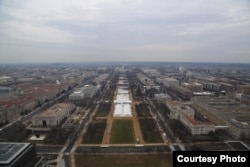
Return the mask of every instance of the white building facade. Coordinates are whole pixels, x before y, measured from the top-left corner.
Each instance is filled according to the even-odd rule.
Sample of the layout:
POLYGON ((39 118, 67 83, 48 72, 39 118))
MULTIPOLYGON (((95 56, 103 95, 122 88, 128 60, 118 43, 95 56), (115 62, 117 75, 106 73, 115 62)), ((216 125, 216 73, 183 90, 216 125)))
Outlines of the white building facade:
POLYGON ((193 118, 194 118, 195 111, 190 107, 188 106, 183 105, 183 104, 178 101, 171 101, 167 100, 166 103, 166 105, 170 111, 170 115, 172 119, 176 119, 179 120, 181 115, 184 114, 186 114, 193 118))
POLYGON ((60 103, 53 106, 44 112, 32 119, 32 126, 37 127, 50 127, 57 126, 64 120, 68 117, 75 107, 73 104, 61 103, 60 103))
POLYGON ((184 125, 184 126, 188 128, 192 135, 206 135, 210 133, 211 132, 215 132, 215 125, 210 122, 200 122, 195 120, 191 117, 185 114, 183 114, 180 116, 180 120, 184 125))

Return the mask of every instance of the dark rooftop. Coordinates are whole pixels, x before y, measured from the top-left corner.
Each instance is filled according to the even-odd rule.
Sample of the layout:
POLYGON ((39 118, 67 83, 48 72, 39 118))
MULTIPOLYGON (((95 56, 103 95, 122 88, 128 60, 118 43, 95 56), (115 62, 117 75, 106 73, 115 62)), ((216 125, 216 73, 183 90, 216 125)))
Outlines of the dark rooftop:
POLYGON ((0 143, 0 164, 4 163, 2 164, 8 163, 14 159, 15 157, 19 155, 19 153, 23 151, 23 150, 31 144, 27 143, 0 143))
POLYGON ((249 151, 249 147, 248 149, 247 146, 245 146, 242 142, 236 141, 230 141, 226 143, 234 150, 241 151, 249 151))

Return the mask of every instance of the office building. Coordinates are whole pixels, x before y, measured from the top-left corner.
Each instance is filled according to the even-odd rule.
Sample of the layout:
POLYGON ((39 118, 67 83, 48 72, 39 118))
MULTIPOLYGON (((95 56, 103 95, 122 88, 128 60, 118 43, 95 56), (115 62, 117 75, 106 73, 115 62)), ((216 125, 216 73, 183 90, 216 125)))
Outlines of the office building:
POLYGON ((7 167, 31 167, 35 165, 36 163, 36 159, 35 161, 36 155, 36 151, 35 146, 29 143, 12 143, 2 142, 4 143, 0 143, 0 166, 7 167))
POLYGON ((35 127, 51 127, 60 125, 70 114, 73 110, 75 106, 72 104, 62 103, 60 103, 53 106, 44 112, 32 119, 32 126, 35 127))

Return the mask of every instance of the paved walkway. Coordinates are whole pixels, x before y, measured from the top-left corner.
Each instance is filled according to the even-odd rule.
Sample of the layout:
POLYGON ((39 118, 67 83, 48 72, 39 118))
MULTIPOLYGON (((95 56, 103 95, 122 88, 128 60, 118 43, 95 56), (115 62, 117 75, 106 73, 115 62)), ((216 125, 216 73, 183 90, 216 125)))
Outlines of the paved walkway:
MULTIPOLYGON (((114 104, 112 100, 111 107, 111 109, 108 115, 107 120, 107 126, 105 130, 102 142, 102 144, 106 145, 104 144, 109 144, 110 137, 113 120, 114 106, 114 104)), ((113 97, 113 101, 115 98, 116 100, 117 87, 116 89, 113 97)))
POLYGON ((102 144, 109 144, 111 130, 113 121, 114 104, 112 103, 111 107, 111 111, 108 115, 107 120, 107 126, 105 131, 104 134, 102 142, 102 144))
MULTIPOLYGON (((155 120, 156 126, 158 129, 163 141, 164 141, 165 144, 168 144, 169 143, 169 139, 165 136, 163 135, 164 131, 161 126, 159 122, 160 121, 155 120)), ((154 115, 150 106, 148 106, 148 108, 150 112, 151 116, 155 116, 155 113, 154 115)), ((155 111, 158 112, 160 111, 155 111)))
MULTIPOLYGON (((85 125, 85 126, 81 132, 76 142, 75 141, 75 146, 82 143, 83 141, 83 137, 87 130, 87 125, 85 125)), ((98 107, 96 107, 94 111, 90 116, 90 118, 88 122, 88 125, 91 121, 92 123, 93 118, 97 111, 98 107)), ((90 110, 86 111, 89 112, 89 111, 90 110)))
POLYGON ((132 105, 132 110, 133 120, 135 135, 138 140, 139 138, 139 143, 142 144, 146 143, 145 142, 143 138, 139 122, 139 120, 136 113, 135 104, 137 103, 133 102, 132 105))

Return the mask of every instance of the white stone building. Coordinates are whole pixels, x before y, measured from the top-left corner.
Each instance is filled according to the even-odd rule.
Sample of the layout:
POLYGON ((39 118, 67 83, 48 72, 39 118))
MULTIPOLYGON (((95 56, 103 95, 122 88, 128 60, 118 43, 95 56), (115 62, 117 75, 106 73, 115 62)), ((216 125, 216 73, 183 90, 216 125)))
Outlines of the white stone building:
POLYGON ((60 103, 53 106, 44 112, 32 119, 32 126, 35 127, 51 127, 60 125, 60 123, 68 117, 75 106, 72 104, 62 103, 60 103))
POLYGON ((161 80, 160 79, 160 84, 161 82, 164 86, 168 87, 179 86, 179 81, 173 78, 165 78, 161 80))
POLYGON ((160 93, 162 94, 155 94, 154 97, 155 100, 160 103, 165 103, 167 99, 168 100, 171 100, 171 97, 167 94, 166 94, 160 93))
POLYGON ((194 118, 194 114, 195 114, 194 110, 188 106, 183 105, 181 102, 177 101, 172 101, 168 100, 167 102, 166 100, 166 105, 170 111, 170 115, 172 119, 176 119, 179 120, 181 115, 184 114, 186 114, 192 117, 193 118, 194 118))
POLYGON ((91 98, 95 95, 99 88, 97 86, 89 85, 84 85, 83 87, 75 89, 73 93, 69 96, 69 100, 75 101, 75 100, 77 101, 82 100, 86 98, 91 98))
POLYGON ((211 122, 200 122, 196 120, 195 120, 190 116, 186 114, 182 114, 180 117, 180 121, 184 124, 184 126, 188 128, 192 135, 205 135, 215 131, 215 125, 211 122))
POLYGON ((73 101, 76 100, 83 100, 84 98, 84 93, 81 91, 75 91, 69 96, 69 100, 73 101))

